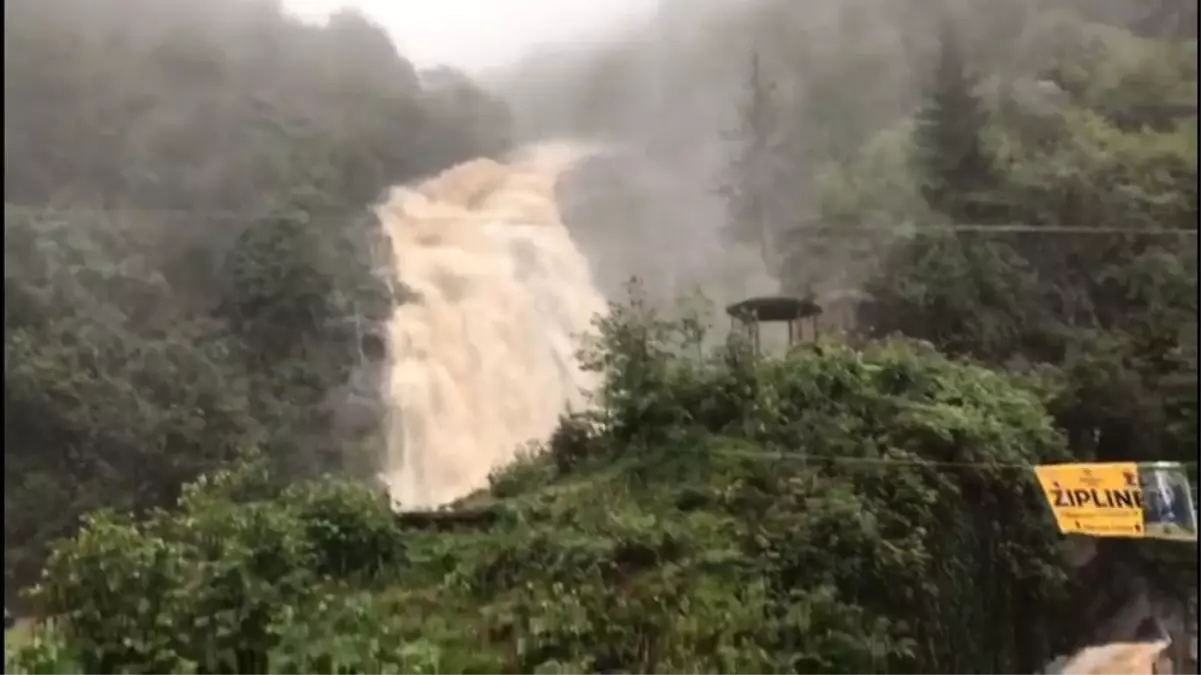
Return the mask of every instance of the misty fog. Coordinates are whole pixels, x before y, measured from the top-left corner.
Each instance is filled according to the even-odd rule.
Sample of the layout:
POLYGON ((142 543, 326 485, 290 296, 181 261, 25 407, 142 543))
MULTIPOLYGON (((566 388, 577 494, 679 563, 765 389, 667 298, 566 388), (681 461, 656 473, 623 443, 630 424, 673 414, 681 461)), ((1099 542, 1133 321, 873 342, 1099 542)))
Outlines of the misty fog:
POLYGON ((1095 640, 1124 639, 1110 606, 1152 614, 1174 640, 1138 650, 1139 668, 1167 653, 1180 664, 1196 600, 1196 555, 1102 546, 1069 560, 1036 486, 1007 471, 1063 461, 1170 461, 1196 468, 1197 4, 1191 0, 5 0, 5 609, 50 627, 20 655, 19 671, 276 672, 422 670, 426 672, 812 672, 821 664, 845 672, 1026 672, 1095 640), (823 309, 809 336, 765 356, 730 338, 722 305, 760 295, 786 295, 823 309), (713 330, 695 343, 680 300, 700 293, 717 306, 713 330), (633 277, 650 303, 623 305, 633 277), (1063 629, 1068 609, 1090 616, 1063 629))

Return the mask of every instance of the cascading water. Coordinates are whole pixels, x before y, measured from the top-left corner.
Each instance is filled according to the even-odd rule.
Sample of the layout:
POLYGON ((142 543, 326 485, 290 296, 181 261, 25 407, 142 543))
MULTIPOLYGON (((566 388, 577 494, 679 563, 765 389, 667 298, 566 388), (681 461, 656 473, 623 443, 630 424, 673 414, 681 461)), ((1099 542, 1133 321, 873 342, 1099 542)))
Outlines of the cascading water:
POLYGON ((463 163, 419 185, 394 189, 377 214, 392 247, 395 278, 411 296, 396 308, 387 328, 390 356, 383 394, 388 404, 387 452, 382 477, 399 509, 429 508, 447 503, 486 485, 489 472, 511 461, 523 444, 549 436, 565 408, 581 409, 596 376, 580 369, 576 357, 580 337, 592 328, 595 317, 607 311, 605 299, 595 286, 587 263, 561 221, 554 194, 558 177, 588 151, 580 145, 548 144, 532 149, 510 164, 481 159, 463 163))

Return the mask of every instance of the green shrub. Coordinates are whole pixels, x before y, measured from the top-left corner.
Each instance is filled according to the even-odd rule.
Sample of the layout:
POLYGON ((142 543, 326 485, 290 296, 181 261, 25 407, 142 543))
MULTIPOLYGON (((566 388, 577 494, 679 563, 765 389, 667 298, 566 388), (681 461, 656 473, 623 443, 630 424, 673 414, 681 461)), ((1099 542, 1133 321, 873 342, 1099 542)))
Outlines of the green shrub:
POLYGON ((298 485, 276 495, 259 482, 256 464, 239 471, 220 472, 187 488, 176 513, 159 512, 140 522, 107 512, 88 516, 78 536, 60 545, 51 555, 41 584, 32 594, 45 613, 57 619, 83 667, 90 672, 129 670, 164 672, 197 669, 204 672, 262 672, 288 623, 286 610, 320 598, 330 576, 370 575, 398 563, 403 552, 398 529, 387 502, 365 489, 330 481, 298 485))
POLYGON ((386 495, 373 492, 349 483, 326 481, 295 486, 285 493, 284 500, 294 508, 306 539, 316 556, 315 571, 322 575, 338 578, 359 577, 369 578, 386 571, 395 570, 403 565, 405 550, 402 535, 386 495))

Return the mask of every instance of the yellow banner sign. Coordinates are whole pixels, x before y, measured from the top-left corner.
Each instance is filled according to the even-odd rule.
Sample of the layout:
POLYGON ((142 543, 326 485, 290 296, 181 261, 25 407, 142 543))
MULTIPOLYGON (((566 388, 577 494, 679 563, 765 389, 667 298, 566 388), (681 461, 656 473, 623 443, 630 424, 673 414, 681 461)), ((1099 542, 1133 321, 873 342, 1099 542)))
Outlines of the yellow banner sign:
POLYGON ((1138 467, 1133 463, 1112 464, 1069 464, 1036 466, 1035 472, 1061 532, 1066 533, 1116 537, 1143 537, 1142 493, 1138 480, 1138 467))
POLYGON ((1179 464, 1169 463, 1089 463, 1035 466, 1035 472, 1061 533, 1103 537, 1155 538, 1197 541, 1197 523, 1188 482, 1179 464))

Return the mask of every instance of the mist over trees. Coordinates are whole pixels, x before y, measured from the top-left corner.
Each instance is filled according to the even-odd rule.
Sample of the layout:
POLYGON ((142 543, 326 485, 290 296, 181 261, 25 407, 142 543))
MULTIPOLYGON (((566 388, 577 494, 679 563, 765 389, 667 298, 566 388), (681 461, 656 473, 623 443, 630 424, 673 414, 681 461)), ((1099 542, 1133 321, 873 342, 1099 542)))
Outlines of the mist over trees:
POLYGON ((256 0, 9 0, 5 5, 5 599, 46 571, 28 607, 55 627, 11 663, 25 671, 370 672, 1028 672, 1104 633, 1105 609, 1143 593, 1171 625, 1196 600, 1196 547, 1103 539, 1087 566, 1071 562, 1023 465, 1059 461, 1176 460, 1197 462, 1197 15, 1191 0, 662 0, 656 19, 616 42, 552 58, 539 54, 491 82, 505 101, 453 70, 415 71, 377 26, 350 12, 315 28, 256 0), (658 300, 703 284, 717 296, 766 291, 857 301, 850 338, 764 358, 735 341, 711 350, 696 319, 666 320, 637 295, 605 321, 585 361, 605 374, 596 411, 566 417, 542 455, 521 460, 451 512, 399 517, 361 482, 377 468, 379 408, 363 338, 396 302, 368 206, 383 188, 522 141, 560 135, 596 136, 637 151, 580 172, 564 192, 566 219, 608 290, 635 273, 658 300))
MULTIPOLYGON (((693 186, 696 201, 721 197, 721 218, 683 219, 680 228, 707 228, 755 249, 783 292, 829 299, 858 296, 857 330, 870 338, 900 334, 925 340, 949 354, 1021 373, 1052 373, 1058 384, 1047 402, 1075 457, 1084 461, 1169 459, 1197 462, 1197 59, 1195 2, 903 1, 792 2, 764 0, 743 12, 713 2, 689 11, 681 3, 663 2, 658 24, 562 80, 555 123, 622 139, 636 139, 663 168, 693 186), (609 114, 591 96, 616 89, 643 103, 613 97, 609 114)), ((1089 574, 1151 577, 1152 585, 1178 597, 1195 596, 1195 551, 1105 541, 1089 574)), ((672 226, 668 218, 642 222, 646 229, 672 226)), ((587 231, 590 217, 584 212, 576 226, 587 231)), ((517 83, 518 110, 526 91, 517 83)))
MULTIPOLYGON (((376 464, 371 439, 338 427, 327 397, 348 387, 363 362, 359 340, 391 307, 384 263, 368 209, 383 189, 471 158, 506 151, 511 133, 508 106, 451 70, 420 74, 395 49, 385 32, 356 13, 342 12, 321 28, 302 24, 266 1, 18 0, 5 3, 5 482, 6 590, 33 580, 47 539, 72 532, 81 513, 95 508, 142 509, 171 503, 181 484, 253 447, 263 448, 293 476, 333 470, 371 471, 376 464)), ((351 392, 368 412, 358 427, 371 429, 373 386, 351 392)))

